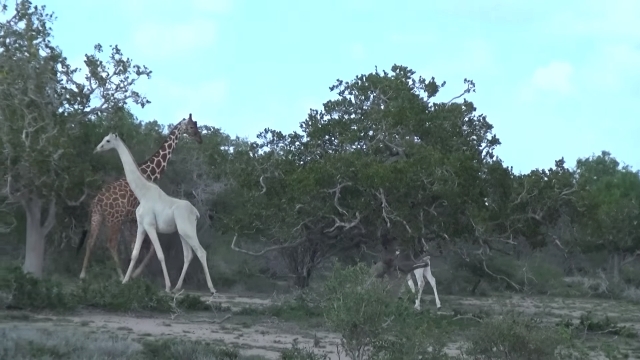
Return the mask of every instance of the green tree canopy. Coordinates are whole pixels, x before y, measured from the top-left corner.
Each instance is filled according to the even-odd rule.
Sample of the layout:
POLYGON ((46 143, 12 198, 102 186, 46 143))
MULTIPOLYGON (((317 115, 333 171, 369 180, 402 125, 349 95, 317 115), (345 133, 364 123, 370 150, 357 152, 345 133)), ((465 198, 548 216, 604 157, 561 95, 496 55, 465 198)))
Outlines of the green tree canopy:
POLYGON ((553 170, 536 171, 517 178, 493 153, 500 143, 485 115, 477 114, 474 104, 466 100, 454 101, 476 90, 473 81, 465 79, 466 90, 459 96, 446 102, 435 102, 434 98, 445 84, 423 78, 407 67, 396 65, 391 70, 360 75, 350 82, 339 80, 330 88, 338 97, 323 104, 323 110, 312 110, 300 125, 302 132, 284 133, 267 128, 248 147, 233 149, 230 161, 234 164, 228 176, 236 187, 215 205, 225 230, 260 239, 269 245, 266 250, 280 249, 291 262, 291 271, 307 279, 311 268, 327 257, 356 249, 380 247, 382 238, 398 240, 405 249, 416 249, 432 243, 453 248, 461 244, 491 246, 491 242, 508 243, 513 236, 523 236, 540 230, 554 215, 546 212, 559 201, 559 189, 571 179, 561 160, 553 170))
POLYGON ((17 1, 14 13, 0 25, 0 145, 4 148, 1 156, 4 195, 8 202, 4 205, 19 204, 25 211, 27 222, 27 248, 24 269, 37 275, 41 275, 44 250, 44 238, 55 225, 56 210, 60 203, 75 204, 86 195, 87 181, 93 178, 87 155, 92 144, 84 141, 90 126, 83 124, 90 118, 107 115, 131 103, 144 106, 150 102, 131 88, 140 77, 149 77, 151 73, 146 67, 133 64, 131 60, 125 57, 117 46, 112 46, 109 54, 104 58, 102 45, 96 45, 93 53, 85 56, 86 76, 79 80, 79 69, 70 66, 60 49, 52 44, 51 24, 55 18, 43 7, 36 6, 27 0, 17 1), (46 213, 42 213, 45 202, 48 209, 46 213))

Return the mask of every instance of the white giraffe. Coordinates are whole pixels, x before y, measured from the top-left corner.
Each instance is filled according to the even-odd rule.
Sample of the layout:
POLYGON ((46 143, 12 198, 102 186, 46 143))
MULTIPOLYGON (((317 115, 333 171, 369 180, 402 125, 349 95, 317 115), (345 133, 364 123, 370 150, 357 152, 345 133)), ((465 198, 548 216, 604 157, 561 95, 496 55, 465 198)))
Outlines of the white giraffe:
MULTIPOLYGON (((428 264, 426 267, 415 269, 413 273, 416 279, 418 287, 418 292, 416 297, 416 301, 414 307, 416 310, 420 310, 420 302, 425 283, 426 283, 425 279, 429 282, 432 287, 434 291, 435 299, 438 310, 441 306, 436 287, 436 281, 431 272, 430 260, 430 256, 426 256, 419 262, 425 262, 428 264)), ((413 292, 415 295, 416 291, 412 277, 410 272, 407 276, 407 281, 412 292, 413 292)))
POLYGON ((193 257, 193 251, 201 262, 205 272, 207 284, 212 294, 217 294, 212 284, 207 264, 206 252, 199 242, 196 229, 197 221, 200 215, 195 207, 188 201, 169 196, 156 184, 146 179, 141 173, 129 149, 117 134, 109 133, 96 148, 94 153, 106 151, 110 149, 116 149, 123 165, 126 178, 133 192, 141 204, 136 208, 137 226, 137 234, 128 270, 122 282, 123 284, 128 282, 138 257, 145 234, 148 234, 162 267, 167 292, 170 292, 171 285, 166 266, 163 252, 158 239, 157 232, 166 234, 178 231, 183 246, 184 262, 182 272, 174 291, 181 289, 188 266, 193 257))

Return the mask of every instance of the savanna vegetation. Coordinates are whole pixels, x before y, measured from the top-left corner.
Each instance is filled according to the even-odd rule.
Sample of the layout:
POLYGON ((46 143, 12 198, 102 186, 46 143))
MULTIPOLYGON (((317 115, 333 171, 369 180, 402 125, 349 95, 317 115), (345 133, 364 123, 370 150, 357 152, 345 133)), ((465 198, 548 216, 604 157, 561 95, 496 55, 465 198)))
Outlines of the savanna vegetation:
MULTIPOLYGON (((301 115, 300 131, 289 133, 267 128, 255 140, 231 137, 215 126, 200 125, 202 144, 183 138, 158 184, 167 194, 191 201, 200 211, 199 239, 207 251, 214 285, 224 296, 220 299, 199 296, 206 287, 200 263, 191 264, 185 282, 186 293, 165 294, 159 262, 153 258, 141 277, 123 285, 101 236, 84 280, 79 280, 83 252, 75 253, 82 233, 89 225, 89 205, 102 186, 123 176, 122 166, 115 154, 93 154, 93 149, 109 131, 120 134, 139 163, 155 152, 173 126, 137 119, 130 109, 152 103, 134 89, 139 81, 150 81, 151 70, 126 57, 118 47, 97 45, 86 55, 82 71, 73 67, 52 40, 53 17, 45 7, 23 0, 5 10, 6 19, 0 25, 0 296, 0 359, 226 359, 274 357, 285 359, 538 359, 631 358, 640 356, 637 339, 640 322, 640 192, 640 175, 605 150, 577 159, 559 158, 546 168, 518 174, 494 153, 501 143, 489 119, 468 99, 475 91, 475 82, 464 79, 465 91, 450 100, 438 94, 445 84, 400 65, 334 82, 322 107, 301 115), (371 280, 371 264, 390 261, 389 244, 404 252, 429 255, 443 306, 437 313, 428 284, 422 311, 416 312, 408 295, 397 288, 406 284, 404 275, 371 280), (257 344, 273 331, 292 335, 285 341, 257 344), (132 322, 111 328, 104 314, 132 322), (232 294, 249 300, 234 302, 232 294)), ((178 234, 160 235, 172 283, 179 277, 183 262, 178 234)), ((126 223, 121 238, 122 263, 127 265, 136 224, 126 223)))

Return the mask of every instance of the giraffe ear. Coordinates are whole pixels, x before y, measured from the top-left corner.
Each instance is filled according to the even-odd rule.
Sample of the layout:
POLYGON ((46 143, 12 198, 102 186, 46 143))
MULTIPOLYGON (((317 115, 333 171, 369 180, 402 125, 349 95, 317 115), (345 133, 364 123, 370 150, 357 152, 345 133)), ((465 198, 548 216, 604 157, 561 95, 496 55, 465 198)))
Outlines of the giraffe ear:
POLYGON ((118 138, 118 134, 116 133, 114 133, 114 137, 117 138, 118 138))

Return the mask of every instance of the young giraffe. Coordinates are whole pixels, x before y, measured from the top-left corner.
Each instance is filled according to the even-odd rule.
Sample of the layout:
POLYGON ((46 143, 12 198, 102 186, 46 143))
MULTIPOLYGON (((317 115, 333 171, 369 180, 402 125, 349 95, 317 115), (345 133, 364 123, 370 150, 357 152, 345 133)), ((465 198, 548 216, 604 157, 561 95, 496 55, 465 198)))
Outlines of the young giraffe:
MULTIPOLYGON (((91 204, 91 224, 85 257, 80 275, 80 280, 85 278, 90 255, 96 240, 102 221, 106 222, 109 232, 107 245, 114 260, 120 280, 124 278, 121 268, 118 252, 118 240, 123 222, 135 221, 136 217, 135 211, 139 204, 139 201, 131 189, 126 177, 124 177, 103 187, 91 204)), ((149 159, 137 166, 144 177, 150 181, 157 181, 163 173, 181 135, 185 134, 194 139, 198 144, 202 144, 202 138, 198 128, 197 121, 193 121, 190 113, 188 119, 184 119, 175 125, 162 145, 149 159)), ((140 273, 155 252, 155 248, 151 245, 150 250, 138 269, 134 272, 134 277, 140 273)), ((84 230, 76 252, 81 250, 88 232, 84 230)))

